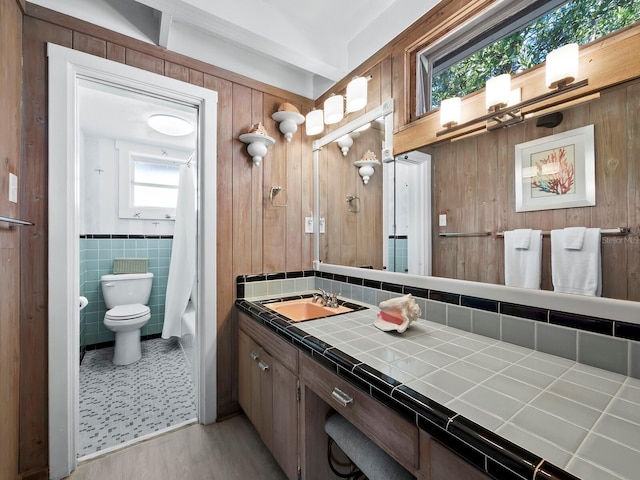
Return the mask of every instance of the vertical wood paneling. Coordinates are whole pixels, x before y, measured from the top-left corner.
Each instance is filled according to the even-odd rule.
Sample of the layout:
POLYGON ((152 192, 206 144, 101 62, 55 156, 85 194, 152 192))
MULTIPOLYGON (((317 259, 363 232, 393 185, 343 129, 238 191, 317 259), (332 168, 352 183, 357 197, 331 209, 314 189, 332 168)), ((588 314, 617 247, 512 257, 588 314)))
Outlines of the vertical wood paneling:
MULTIPOLYGON (((564 121, 552 130, 535 126, 535 119, 522 124, 435 147, 433 153, 433 216, 446 212, 448 216, 447 231, 501 231, 519 228, 533 228, 548 230, 570 226, 590 226, 604 228, 620 226, 634 226, 638 224, 637 184, 639 175, 637 164, 637 118, 627 112, 640 103, 638 81, 602 93, 602 98, 564 110, 564 121), (596 169, 596 207, 589 207, 515 213, 515 145, 588 125, 595 125, 596 169)), ((478 238, 440 239, 434 231, 433 275, 502 284, 504 280, 504 240, 493 237, 478 238)), ((604 237, 602 243, 603 297, 638 299, 640 283, 637 270, 636 233, 628 237, 604 237)), ((551 246, 549 237, 543 237, 541 289, 552 290, 551 269, 551 246)))
MULTIPOLYGON (((17 478, 19 472, 20 394, 20 240, 21 232, 19 228, 9 228, 4 223, 0 228, 0 385, 0 459, 0 478, 17 478)), ((21 171, 20 161, 22 76, 21 68, 22 56, 22 14, 15 0, 0 0, 0 56, 3 60, 3 67, 0 71, 0 161, 0 216, 20 217, 19 205, 8 201, 9 172, 21 178, 21 171)))
MULTIPOLYGON (((204 73, 193 69, 189 69, 189 82, 195 85, 200 86, 204 86, 205 84, 204 77, 204 73)), ((207 75, 208 77, 213 78, 218 78, 216 77, 212 77, 211 75, 207 75)), ((229 82, 225 81, 226 84, 232 84, 229 82)), ((221 137, 227 139, 232 137, 221 137)))
MULTIPOLYGON (((312 216, 314 212, 314 172, 312 144, 312 138, 307 137, 303 123, 299 128, 301 139, 300 145, 301 149, 301 196, 302 216, 312 216)), ((312 268, 313 254, 313 234, 304 234, 302 241, 301 251, 302 259, 302 269, 307 270, 312 268)), ((308 112, 300 110, 304 115, 308 112)))
POLYGON ((628 269, 627 280, 629 300, 640 301, 640 178, 640 165, 638 159, 638 152, 640 152, 640 115, 640 83, 636 83, 629 86, 627 90, 626 118, 628 131, 626 143, 628 167, 628 180, 627 187, 629 208, 628 213, 628 225, 632 227, 632 233, 625 243, 628 251, 628 269))
POLYGON ((125 52, 125 63, 128 65, 145 70, 162 75, 164 75, 164 64, 163 60, 154 56, 131 49, 127 48, 125 52))
POLYGON ((72 47, 72 32, 67 29, 25 16, 24 22, 23 53, 23 78, 24 118, 23 155, 21 170, 21 216, 36 224, 21 234, 21 319, 20 452, 20 472, 48 472, 48 432, 47 389, 48 311, 48 269, 48 196, 47 93, 46 42, 50 41, 68 47, 72 47))
POLYGON ((175 79, 189 83, 190 77, 190 68, 167 61, 164 61, 164 75, 175 79))
POLYGON ((119 45, 115 44, 111 42, 107 42, 107 59, 121 63, 125 63, 126 58, 126 53, 125 48, 119 45))
MULTIPOLYGON (((250 252, 251 260, 251 273, 263 273, 269 271, 263 263, 264 253, 263 237, 268 234, 265 230, 264 221, 264 209, 266 208, 264 192, 265 166, 266 162, 273 161, 273 152, 272 148, 268 148, 268 152, 260 166, 254 165, 250 160, 251 190, 245 193, 251 198, 251 248, 250 252)), ((259 122, 263 122, 263 93, 252 89, 251 94, 249 113, 250 113, 250 121, 245 130, 243 130, 248 132, 253 125, 259 122)), ((273 131, 270 136, 274 136, 273 131)))
MULTIPOLYGON (((304 230, 304 221, 303 204, 306 204, 303 195, 303 165, 301 140, 302 136, 301 130, 304 130, 304 123, 296 132, 289 143, 285 143, 286 159, 286 179, 287 189, 285 197, 287 201, 286 216, 286 271, 298 271, 304 268, 303 254, 304 230), (289 202, 289 198, 301 200, 298 202, 289 202)), ((280 142, 284 139, 277 130, 280 142)), ((300 105, 295 106, 300 110, 300 105)))
POLYGON ((73 32, 73 48, 80 51, 104 58, 107 56, 107 42, 103 40, 92 37, 79 32, 73 32))

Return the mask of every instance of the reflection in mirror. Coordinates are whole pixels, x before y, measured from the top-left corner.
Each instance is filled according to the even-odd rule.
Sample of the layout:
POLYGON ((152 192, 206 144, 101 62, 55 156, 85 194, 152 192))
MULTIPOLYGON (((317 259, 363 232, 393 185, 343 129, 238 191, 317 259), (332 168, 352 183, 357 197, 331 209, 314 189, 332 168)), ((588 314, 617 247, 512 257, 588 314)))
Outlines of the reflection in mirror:
POLYGON ((325 263, 380 269, 384 268, 383 259, 384 232, 383 209, 383 183, 384 175, 382 162, 392 160, 391 154, 393 102, 390 100, 313 143, 316 178, 315 195, 316 226, 315 245, 315 259, 325 263), (371 151, 381 163, 374 165, 374 172, 365 180, 359 172, 359 165, 354 163, 363 159, 371 151))

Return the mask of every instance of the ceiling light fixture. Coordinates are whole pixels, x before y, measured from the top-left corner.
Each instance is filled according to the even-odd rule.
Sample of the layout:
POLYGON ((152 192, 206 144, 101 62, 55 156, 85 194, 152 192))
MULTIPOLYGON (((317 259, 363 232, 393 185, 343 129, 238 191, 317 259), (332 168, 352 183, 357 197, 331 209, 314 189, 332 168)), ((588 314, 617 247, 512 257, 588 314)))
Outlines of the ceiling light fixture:
POLYGON ((194 126, 189 122, 183 118, 167 114, 156 114, 149 117, 147 123, 151 128, 163 134, 171 136, 184 136, 194 132, 194 126))

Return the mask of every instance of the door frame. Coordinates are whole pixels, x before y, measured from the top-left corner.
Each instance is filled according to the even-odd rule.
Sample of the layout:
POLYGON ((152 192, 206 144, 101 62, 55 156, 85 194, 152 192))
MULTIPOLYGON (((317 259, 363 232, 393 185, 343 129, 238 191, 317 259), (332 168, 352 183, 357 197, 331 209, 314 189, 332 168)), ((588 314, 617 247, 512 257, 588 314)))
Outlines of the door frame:
POLYGON ((49 69, 48 99, 49 115, 48 127, 49 149, 48 198, 49 204, 48 303, 49 453, 51 479, 64 478, 77 467, 79 370, 79 189, 78 79, 85 78, 147 93, 196 107, 199 111, 198 134, 198 210, 197 273, 199 303, 196 314, 196 396, 198 419, 203 425, 216 421, 216 335, 216 178, 217 92, 126 65, 49 43, 47 52, 49 69))

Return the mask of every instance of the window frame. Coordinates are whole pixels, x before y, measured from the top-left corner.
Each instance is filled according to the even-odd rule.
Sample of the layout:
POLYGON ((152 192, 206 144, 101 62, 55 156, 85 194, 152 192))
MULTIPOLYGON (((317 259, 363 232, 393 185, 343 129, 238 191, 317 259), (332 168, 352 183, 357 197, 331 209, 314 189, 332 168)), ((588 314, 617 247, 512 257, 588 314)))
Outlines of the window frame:
MULTIPOLYGON (((176 149, 145 145, 140 145, 117 141, 116 146, 119 158, 118 207, 118 216, 122 219, 174 221, 176 213, 176 208, 156 207, 142 207, 133 205, 133 189, 136 184, 134 180, 134 161, 140 160, 158 164, 171 165, 179 165, 187 163, 193 152, 190 152, 176 149)), ((167 187, 163 184, 158 184, 158 187, 167 187)))

